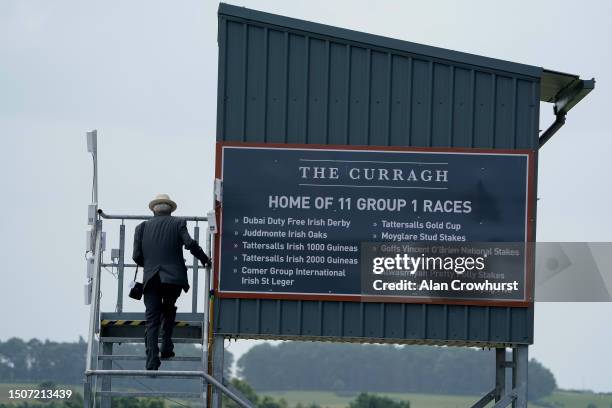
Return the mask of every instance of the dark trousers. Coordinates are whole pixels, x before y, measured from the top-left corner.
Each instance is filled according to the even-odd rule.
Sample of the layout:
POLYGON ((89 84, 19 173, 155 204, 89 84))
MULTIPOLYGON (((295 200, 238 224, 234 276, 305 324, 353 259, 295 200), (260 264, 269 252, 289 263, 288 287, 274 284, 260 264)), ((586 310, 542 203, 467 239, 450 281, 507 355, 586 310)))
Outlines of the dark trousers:
POLYGON ((145 334, 146 364, 147 369, 157 369, 161 363, 158 355, 160 350, 158 343, 161 328, 161 353, 168 353, 173 351, 174 346, 172 340, 172 335, 175 323, 176 311, 175 302, 181 293, 182 287, 178 285, 162 283, 159 277, 159 274, 155 274, 147 283, 144 290, 144 301, 146 308, 145 314, 146 320, 145 334))

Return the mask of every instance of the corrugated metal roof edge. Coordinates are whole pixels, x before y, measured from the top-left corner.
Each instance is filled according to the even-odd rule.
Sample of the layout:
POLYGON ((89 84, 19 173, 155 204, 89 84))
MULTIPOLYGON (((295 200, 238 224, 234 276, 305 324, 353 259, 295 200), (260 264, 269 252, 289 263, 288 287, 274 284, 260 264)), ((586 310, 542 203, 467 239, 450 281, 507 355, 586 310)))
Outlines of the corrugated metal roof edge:
POLYGON ((371 34, 278 15, 246 8, 225 3, 219 3, 218 15, 244 19, 305 32, 311 32, 346 40, 397 50, 413 54, 418 54, 430 57, 511 73, 524 75, 538 79, 542 76, 543 68, 535 66, 513 62, 457 51, 371 34))

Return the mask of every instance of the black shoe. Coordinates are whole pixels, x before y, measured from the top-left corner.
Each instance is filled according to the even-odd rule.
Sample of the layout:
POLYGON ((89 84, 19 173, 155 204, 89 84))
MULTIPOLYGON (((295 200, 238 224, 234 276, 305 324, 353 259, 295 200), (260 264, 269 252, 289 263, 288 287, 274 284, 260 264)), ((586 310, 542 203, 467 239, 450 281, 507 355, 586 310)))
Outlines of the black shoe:
POLYGON ((174 351, 170 351, 168 352, 161 352, 161 359, 169 359, 175 356, 175 355, 174 351))
POLYGON ((161 362, 158 363, 158 364, 152 367, 146 367, 146 370, 149 371, 157 371, 159 368, 161 364, 161 362))

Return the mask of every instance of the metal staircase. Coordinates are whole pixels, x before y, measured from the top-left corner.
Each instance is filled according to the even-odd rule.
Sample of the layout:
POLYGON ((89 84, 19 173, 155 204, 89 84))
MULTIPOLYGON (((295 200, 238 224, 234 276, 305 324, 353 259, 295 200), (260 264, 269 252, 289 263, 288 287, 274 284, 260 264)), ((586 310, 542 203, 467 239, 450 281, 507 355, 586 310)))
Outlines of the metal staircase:
MULTIPOLYGON (((251 408, 252 404, 223 380, 223 367, 213 366, 210 356, 212 345, 209 341, 211 289, 212 268, 203 268, 195 258, 188 267, 192 272, 191 287, 192 303, 191 312, 177 313, 173 339, 173 343, 189 343, 199 345, 200 355, 176 356, 168 360, 162 360, 162 368, 158 371, 125 369, 118 361, 141 361, 144 369, 145 354, 113 354, 118 344, 144 343, 144 312, 123 312, 124 270, 136 268, 135 264, 125 262, 125 222, 146 220, 152 216, 108 215, 98 208, 97 183, 97 131, 87 132, 88 149, 94 159, 94 173, 92 195, 92 203, 89 208, 86 257, 87 261, 87 274, 85 288, 85 303, 90 306, 87 353, 84 387, 84 407, 89 408, 99 406, 106 408, 112 407, 112 397, 159 397, 184 401, 181 405, 219 408, 221 404, 221 395, 224 394, 242 407, 251 408), (117 288, 115 312, 104 312, 100 310, 102 268, 116 269, 117 288), (172 379, 189 379, 199 383, 197 392, 162 391, 141 383, 153 379, 162 384, 172 379), (103 229, 103 220, 119 222, 119 248, 110 250, 110 262, 105 261, 106 245, 106 233, 103 229), (145 386, 146 390, 113 389, 114 378, 129 378, 145 386), (204 299, 203 312, 198 312, 198 296, 199 274, 202 270, 204 274, 204 299), (185 370, 164 370, 164 361, 171 361, 173 366, 186 365, 185 370)), ((208 222, 208 217, 184 217, 190 224, 194 223, 193 236, 197 241, 200 235, 199 222, 208 222)), ((206 252, 212 254, 212 236, 215 231, 213 216, 206 231, 206 252)))

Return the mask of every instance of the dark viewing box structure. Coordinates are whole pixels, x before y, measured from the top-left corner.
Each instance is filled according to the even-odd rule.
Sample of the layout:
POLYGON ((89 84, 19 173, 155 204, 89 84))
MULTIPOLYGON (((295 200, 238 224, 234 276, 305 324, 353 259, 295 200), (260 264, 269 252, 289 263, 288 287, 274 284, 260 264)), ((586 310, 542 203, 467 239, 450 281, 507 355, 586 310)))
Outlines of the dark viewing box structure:
MULTIPOLYGON (((526 149, 536 152, 564 122, 566 113, 594 87, 594 80, 585 81, 574 75, 549 71, 539 67, 510 62, 397 40, 222 4, 219 8, 219 51, 217 141, 276 143, 505 149, 526 149), (554 103, 555 123, 539 136, 539 101, 554 103)), ((232 338, 253 338, 374 342, 500 347, 532 344, 534 307, 512 307, 439 304, 404 304, 303 300, 214 298, 214 335, 232 338)))

